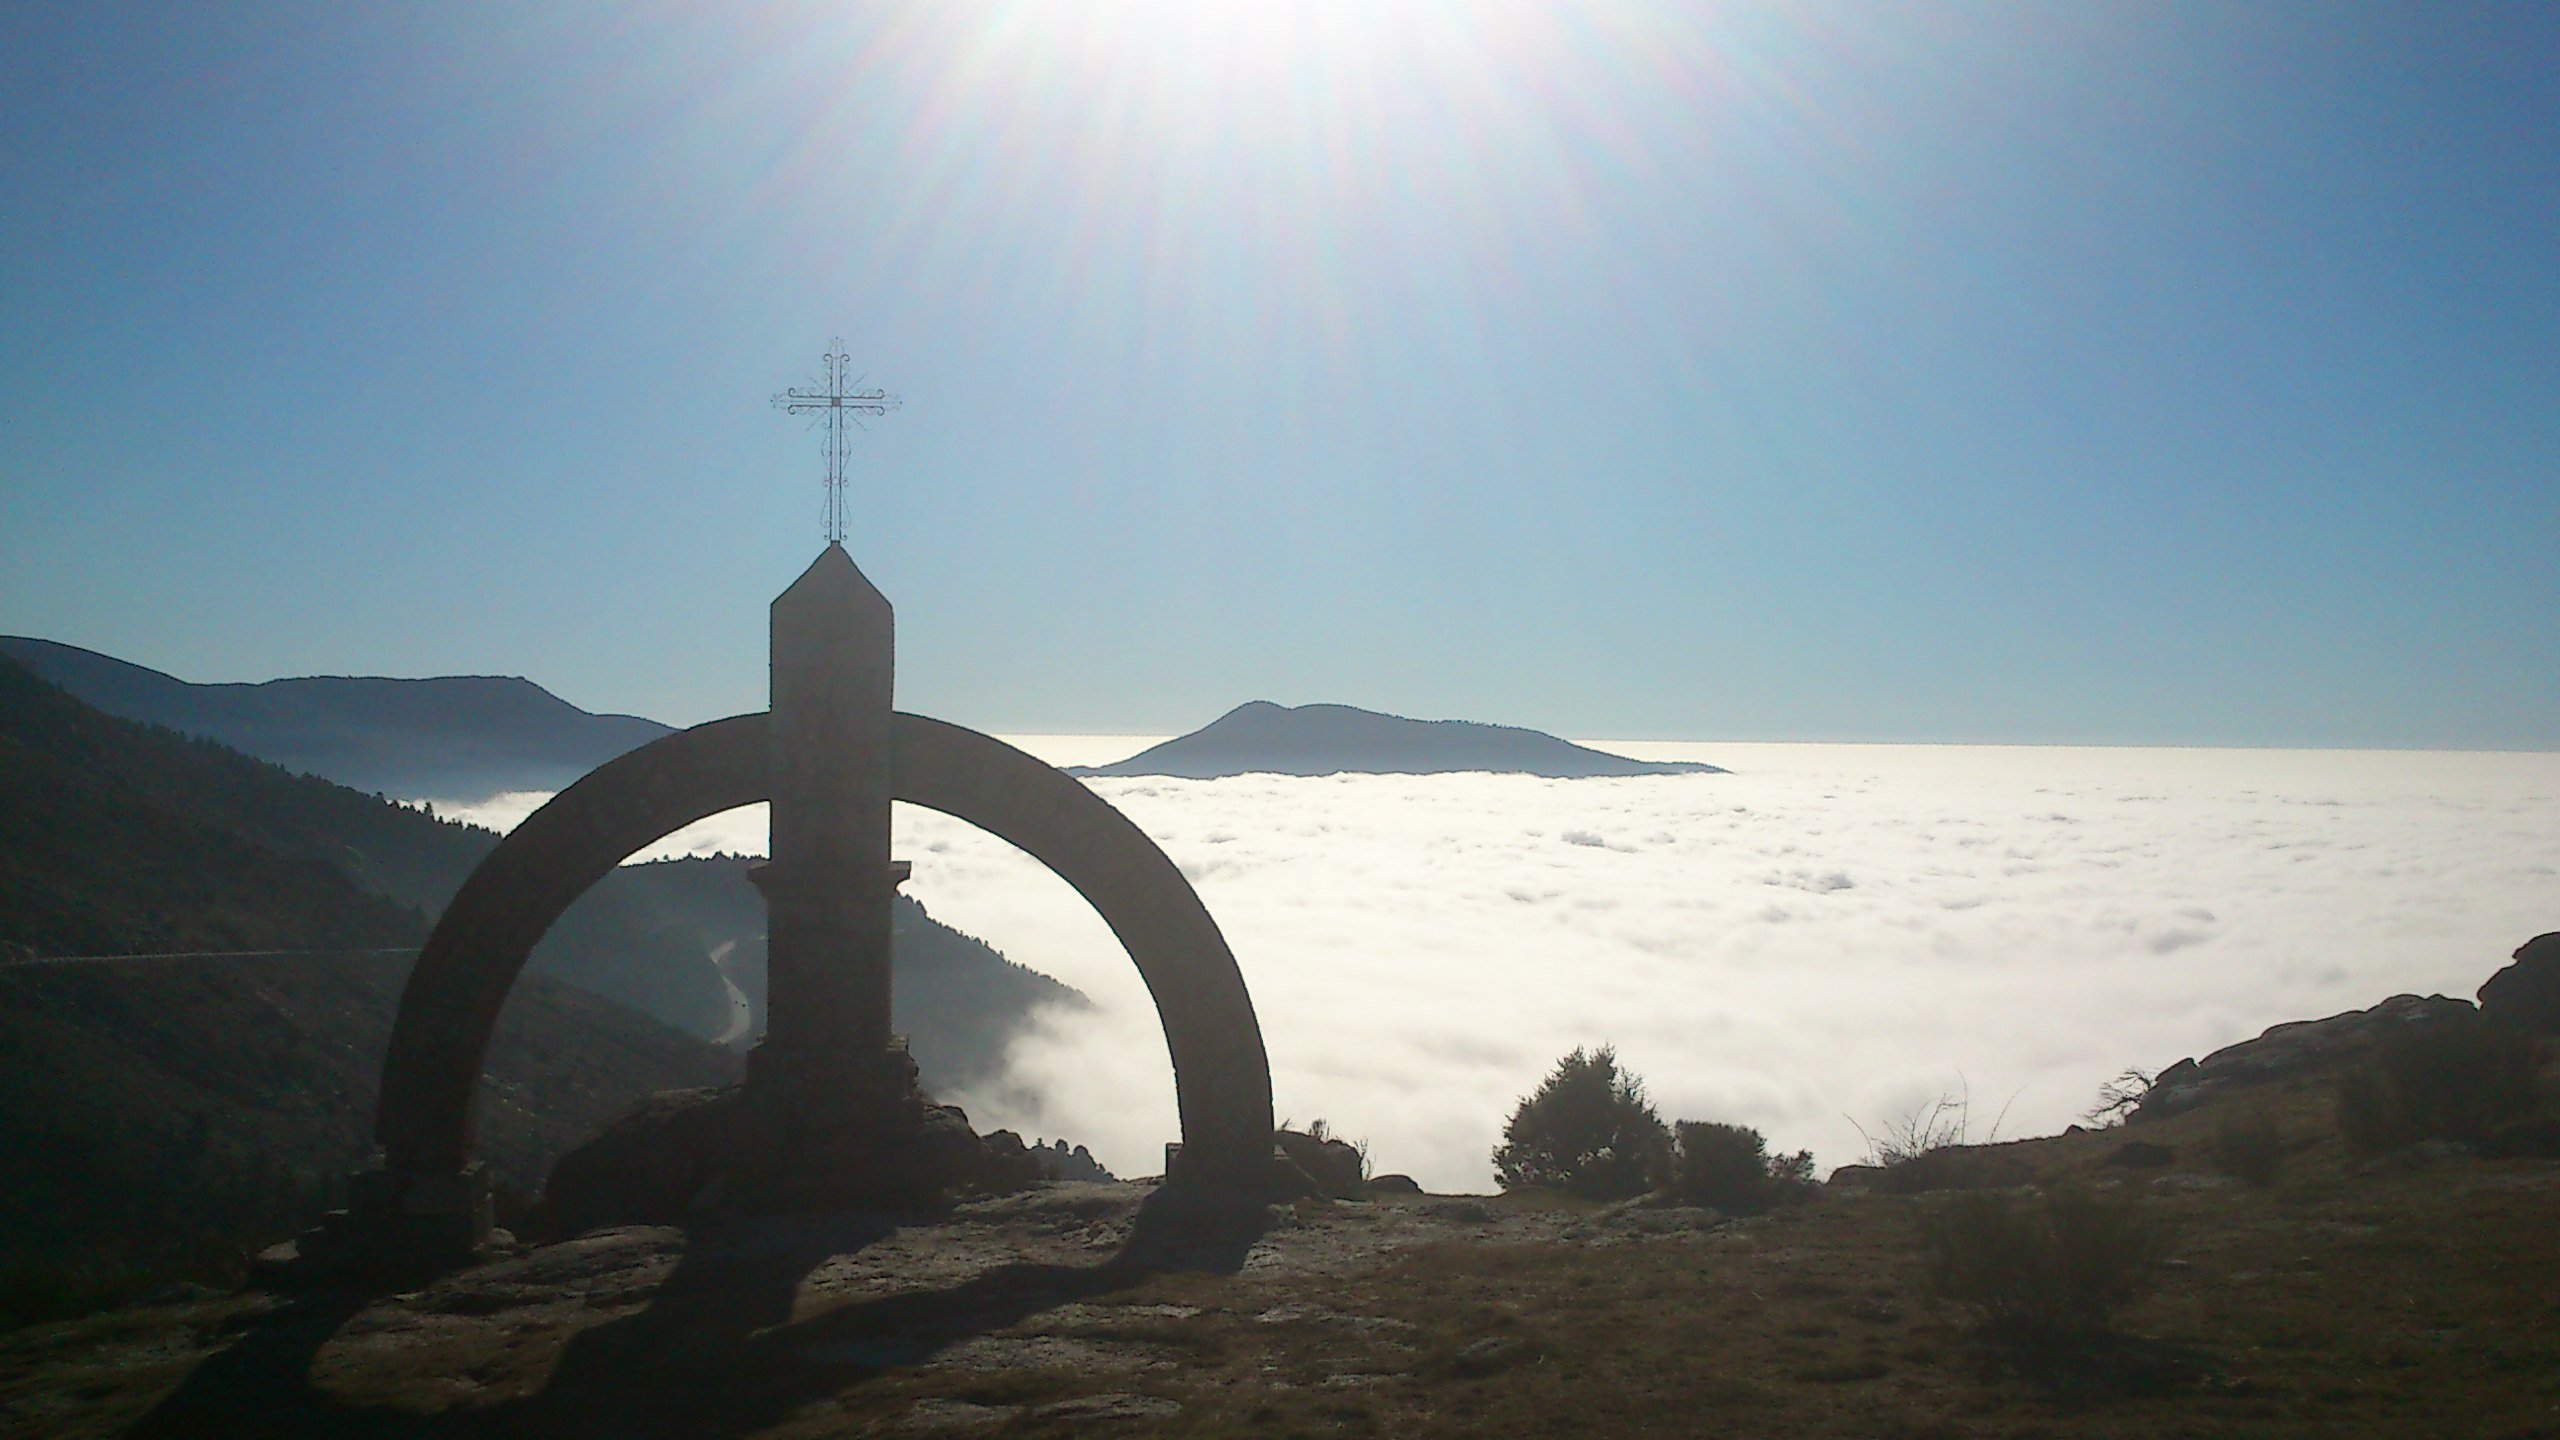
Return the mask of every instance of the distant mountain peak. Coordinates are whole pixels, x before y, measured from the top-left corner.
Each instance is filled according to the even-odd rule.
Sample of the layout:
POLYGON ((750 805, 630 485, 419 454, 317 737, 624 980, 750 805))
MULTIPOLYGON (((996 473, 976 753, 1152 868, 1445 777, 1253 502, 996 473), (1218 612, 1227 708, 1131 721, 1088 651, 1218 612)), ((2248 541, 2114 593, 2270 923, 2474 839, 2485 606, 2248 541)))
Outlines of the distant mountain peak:
POLYGON ((1102 777, 1149 776, 1212 778, 1254 773, 1317 776, 1349 773, 1418 774, 1477 772, 1577 778, 1723 773, 1722 768, 1698 762, 1652 762, 1609 754, 1531 729, 1458 720, 1417 720, 1335 703, 1313 703, 1291 707, 1259 699, 1240 704, 1207 726, 1110 765, 1071 768, 1068 773, 1102 777))
POLYGON ((0 652, 96 708, 113 715, 214 740, 277 764, 364 791, 469 803, 505 791, 561 789, 598 764, 669 732, 670 727, 640 717, 587 713, 525 678, 481 675, 407 679, 366 676, 313 676, 244 683, 198 684, 79 647, 28 637, 0 637, 0 652))

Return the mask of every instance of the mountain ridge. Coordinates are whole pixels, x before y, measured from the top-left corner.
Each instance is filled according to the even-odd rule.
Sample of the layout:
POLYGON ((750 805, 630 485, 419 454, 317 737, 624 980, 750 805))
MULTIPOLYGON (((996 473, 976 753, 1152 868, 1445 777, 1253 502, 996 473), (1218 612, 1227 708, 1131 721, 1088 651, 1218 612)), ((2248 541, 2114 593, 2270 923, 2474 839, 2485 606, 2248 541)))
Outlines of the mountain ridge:
POLYGON ((1148 776, 1206 779, 1256 773, 1312 777, 1347 773, 1392 774, 1495 773, 1560 778, 1596 778, 1725 773, 1721 767, 1690 761, 1652 762, 1614 755, 1527 728, 1460 720, 1417 720, 1340 704, 1314 703, 1291 707, 1257 699, 1237 706, 1208 725, 1109 765, 1069 767, 1068 774, 1105 778, 1148 776))
POLYGON ((194 683, 106 654, 36 637, 0 636, 0 653, 105 713, 215 741, 302 773, 321 776, 358 791, 468 804, 508 791, 561 789, 598 764, 670 732, 674 728, 644 717, 584 711, 524 677, 473 675, 413 679, 371 676, 307 676, 256 682, 194 683))

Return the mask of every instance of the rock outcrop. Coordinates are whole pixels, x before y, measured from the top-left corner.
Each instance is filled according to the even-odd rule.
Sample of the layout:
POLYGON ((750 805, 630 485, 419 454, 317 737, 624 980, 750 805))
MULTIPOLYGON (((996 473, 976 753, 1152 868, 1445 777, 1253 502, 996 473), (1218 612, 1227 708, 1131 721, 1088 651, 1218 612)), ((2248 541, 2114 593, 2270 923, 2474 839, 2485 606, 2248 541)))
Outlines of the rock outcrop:
POLYGON ((1284 1190, 1295 1195, 1319 1195, 1334 1199, 1361 1199, 1367 1195, 1364 1159, 1356 1147, 1338 1139, 1286 1129, 1275 1131, 1275 1156, 1284 1190))
POLYGON ((2328 1067, 2363 1053, 2400 1028, 2476 1014, 2471 1003, 2446 997, 2402 994, 2362 1011, 2349 1011, 2319 1020, 2291 1022, 2271 1027, 2255 1039, 2234 1044, 2199 1059, 2185 1058, 2159 1073, 2127 1119, 2134 1124, 2191 1111, 2216 1092, 2253 1086, 2286 1076, 2328 1067))
POLYGON ((787 1118, 764 1112, 744 1086, 659 1093, 559 1160, 524 1226, 529 1238, 543 1243, 614 1225, 684 1225, 714 1214, 802 1210, 938 1208, 962 1192, 995 1193, 1023 1188, 1040 1180, 1040 1161, 1011 1131, 978 1137, 959 1108, 922 1102, 911 1121, 873 1133, 857 1130, 813 1136, 796 1133, 787 1118))
POLYGON ((2479 1008, 2485 1020, 2535 1034, 2560 1035, 2560 931, 2538 935, 2513 952, 2512 963, 2491 976, 2478 990, 2479 1008))
POLYGON ((1038 1167, 1040 1178, 1052 1181, 1095 1183, 1112 1181, 1117 1178, 1092 1155, 1086 1146, 1080 1144, 1070 1147, 1069 1142, 1062 1138, 1048 1143, 1034 1143, 1027 1152, 1038 1167))

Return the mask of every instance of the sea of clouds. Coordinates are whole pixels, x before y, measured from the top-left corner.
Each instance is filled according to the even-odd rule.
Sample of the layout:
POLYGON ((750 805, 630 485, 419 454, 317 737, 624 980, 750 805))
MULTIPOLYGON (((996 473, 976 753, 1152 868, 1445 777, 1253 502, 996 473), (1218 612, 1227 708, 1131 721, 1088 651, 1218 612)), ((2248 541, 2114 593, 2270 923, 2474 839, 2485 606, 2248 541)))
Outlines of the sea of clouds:
MULTIPOLYGON (((1969 1095, 1975 1136, 2048 1133, 2079 1117, 2111 1076, 2202 1054, 2283 1021, 2326 1015, 2408 991, 2469 996, 2524 938, 2560 927, 2560 754, 1593 742, 1626 754, 1715 761, 1733 774, 1569 781, 1487 775, 1088 781, 1156 839, 1192 879, 1235 950, 1262 1021, 1282 1119, 1323 1119, 1433 1190, 1491 1189, 1489 1154, 1513 1105, 1573 1046, 1612 1043, 1666 1117, 1744 1122, 1830 1166, 1860 1158, 1864 1139, 1942 1094, 1969 1095)), ((899 807, 896 853, 916 866, 907 888, 936 916, 1092 996, 1093 1011, 1055 1014, 1017 1048, 1001 1089, 954 1097, 980 1126, 1081 1140, 1121 1174, 1154 1173, 1177 1130, 1170 1068, 1146 991, 1105 927, 1073 892, 1020 852, 946 816, 899 807)), ((761 852, 761 810, 716 817, 647 853, 761 852)), ((1143 747, 1147 737, 1012 737, 1058 764, 1113 759, 1143 747)), ((465 817, 509 825, 542 797, 523 795, 465 817)))

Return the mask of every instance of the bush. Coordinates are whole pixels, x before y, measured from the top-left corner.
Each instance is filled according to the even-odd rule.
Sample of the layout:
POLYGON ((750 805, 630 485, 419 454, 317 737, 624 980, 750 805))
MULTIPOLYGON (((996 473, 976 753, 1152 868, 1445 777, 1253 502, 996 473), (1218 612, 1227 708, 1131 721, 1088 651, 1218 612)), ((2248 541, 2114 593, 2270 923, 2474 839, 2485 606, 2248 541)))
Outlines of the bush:
POLYGON ((1774 1157, 1767 1155, 1765 1138, 1755 1128, 1714 1122, 1683 1121, 1676 1123, 1671 1188, 1682 1203, 1710 1207, 1735 1215, 1752 1215, 1799 1197, 1811 1181, 1813 1162, 1810 1152, 1774 1157))
POLYGON ((1646 1193, 1665 1169, 1670 1135, 1635 1077, 1619 1069, 1612 1046, 1589 1051, 1578 1048, 1564 1057, 1537 1090, 1519 1103, 1492 1158, 1503 1188, 1558 1188, 1594 1198, 1615 1199, 1646 1193))
POLYGON ((2096 1104, 2083 1114, 2083 1119, 2102 1129, 2124 1123, 2148 1098, 2155 1079, 2152 1073, 2136 1068, 2128 1068, 2100 1086, 2096 1104))
POLYGON ((2391 1036, 2339 1080, 2336 1111, 2341 1136, 2353 1151, 2369 1154, 2393 1150, 2427 1139, 2446 1138, 2478 1142, 2505 1123, 2532 1115, 2539 1107, 2538 1047, 2532 1036, 2473 1018, 2428 1021, 2391 1036))
POLYGON ((2203 1147, 2207 1163, 2217 1172, 2237 1178, 2252 1186, 2263 1187, 2273 1183, 2282 1158, 2282 1136, 2272 1116, 2262 1111, 2236 1116, 2224 1115, 2206 1138, 2203 1147))
MULTIPOLYGON (((2015 1162, 2001 1160, 1970 1142, 1970 1092, 1943 1095, 1881 1125, 1877 1134, 1858 1126, 1869 1147, 1865 1162, 1881 1170, 1873 1185, 1883 1194, 1910 1195, 1946 1189, 1972 1189, 2024 1180, 2015 1162)), ((1996 1136, 1999 1123, 1995 1120, 1991 1133, 1996 1136)))
POLYGON ((2033 1345, 2085 1340, 2105 1330, 2112 1311, 2145 1289, 2165 1248, 2163 1233, 2128 1200, 2112 1198, 2075 1186, 2028 1198, 2012 1193, 1969 1193, 1947 1198, 1924 1213, 1921 1232, 1931 1292, 1974 1311, 1986 1329, 2003 1339, 2033 1345))

